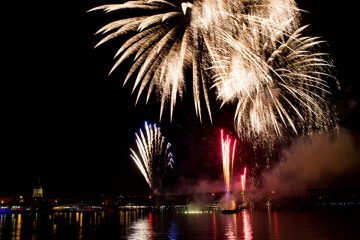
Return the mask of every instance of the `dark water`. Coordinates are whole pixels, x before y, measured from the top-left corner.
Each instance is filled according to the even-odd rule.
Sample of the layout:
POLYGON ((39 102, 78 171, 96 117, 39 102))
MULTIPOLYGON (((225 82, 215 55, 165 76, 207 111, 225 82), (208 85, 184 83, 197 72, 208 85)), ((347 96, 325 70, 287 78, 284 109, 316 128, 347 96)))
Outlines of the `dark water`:
POLYGON ((40 213, 0 214, 0 240, 15 239, 30 239, 34 240, 43 239, 102 239, 106 240, 115 239, 137 239, 141 240, 152 239, 184 239, 188 240, 199 239, 243 239, 247 240, 264 239, 287 239, 291 240, 304 239, 328 240, 337 239, 360 239, 360 224, 359 211, 306 211, 302 212, 276 211, 245 211, 230 215, 224 215, 219 212, 198 213, 155 212, 136 210, 132 211, 121 211, 113 213, 99 212, 86 212, 39 214, 40 213))

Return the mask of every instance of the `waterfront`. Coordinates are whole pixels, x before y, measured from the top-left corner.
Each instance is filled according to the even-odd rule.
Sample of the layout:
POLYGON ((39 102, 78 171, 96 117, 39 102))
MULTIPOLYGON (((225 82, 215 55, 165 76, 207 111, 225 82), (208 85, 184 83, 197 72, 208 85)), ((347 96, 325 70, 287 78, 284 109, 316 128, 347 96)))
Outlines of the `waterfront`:
POLYGON ((108 212, 103 211, 87 212, 67 212, 37 213, 33 212, 15 213, 6 213, 0 214, 0 240, 15 239, 30 239, 34 240, 45 239, 81 239, 85 240, 96 239, 193 239, 243 239, 247 240, 266 239, 289 239, 293 240, 302 239, 359 239, 360 231, 358 217, 359 211, 322 209, 324 210, 290 211, 257 211, 245 210, 236 214, 224 215, 217 211, 183 211, 177 212, 173 210, 169 211, 159 211, 135 210, 108 212))

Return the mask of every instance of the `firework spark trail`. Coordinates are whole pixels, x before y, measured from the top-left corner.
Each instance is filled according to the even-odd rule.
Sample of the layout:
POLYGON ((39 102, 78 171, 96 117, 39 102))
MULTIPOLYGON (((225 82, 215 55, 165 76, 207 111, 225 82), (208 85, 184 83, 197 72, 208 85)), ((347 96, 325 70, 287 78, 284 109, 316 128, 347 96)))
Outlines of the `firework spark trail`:
POLYGON ((284 137, 284 133, 290 128, 294 134, 307 134, 317 130, 327 130, 335 126, 329 103, 329 84, 327 80, 332 77, 328 73, 332 65, 326 58, 326 54, 314 51, 322 41, 315 37, 302 36, 305 26, 297 30, 288 37, 277 41, 277 48, 270 52, 266 49, 256 49, 250 41, 250 47, 245 45, 243 39, 238 39, 219 29, 224 39, 227 43, 228 48, 223 48, 222 59, 215 63, 215 68, 222 69, 216 77, 214 85, 217 89, 219 98, 225 103, 234 101, 237 105, 235 115, 234 124, 240 138, 246 140, 251 140, 256 144, 267 144, 271 146, 276 140, 284 137))
POLYGON ((234 125, 239 137, 243 140, 253 142, 255 146, 262 145, 270 149, 277 140, 284 138, 289 128, 295 135, 304 134, 310 134, 314 131, 333 129, 336 125, 336 119, 331 114, 332 110, 328 101, 330 92, 329 84, 331 64, 327 54, 317 52, 317 46, 323 42, 316 37, 303 36, 304 29, 308 26, 301 27, 298 20, 301 10, 296 7, 295 1, 269 0, 262 1, 240 1, 222 4, 218 10, 222 14, 215 14, 214 21, 206 20, 207 24, 205 28, 209 28, 210 37, 205 36, 213 66, 211 67, 214 72, 213 85, 217 92, 217 97, 223 105, 229 103, 236 104, 234 120, 234 125), (224 24, 221 18, 228 20, 233 20, 232 24, 224 24))
POLYGON ((90 10, 102 10, 106 13, 121 14, 121 19, 111 22, 97 32, 104 35, 97 45, 101 45, 115 38, 122 38, 126 39, 115 55, 116 61, 111 72, 127 60, 135 58, 123 84, 133 79, 133 92, 137 91, 136 103, 147 90, 146 103, 154 91, 160 103, 160 120, 166 105, 170 107, 170 121, 178 98, 182 98, 187 87, 192 85, 193 98, 196 113, 201 121, 201 100, 204 102, 212 122, 209 90, 214 89, 217 99, 222 104, 232 104, 236 106, 234 117, 234 126, 240 139, 271 148, 275 142, 284 138, 290 130, 291 135, 310 134, 314 131, 332 129, 336 124, 336 119, 330 114, 332 110, 328 100, 330 90, 328 80, 330 73, 331 64, 326 55, 317 51, 317 47, 322 41, 317 38, 302 35, 306 27, 300 27, 300 17, 301 9, 297 8, 295 0, 200 0, 189 2, 166 0, 150 0, 146 1, 130 1, 120 4, 112 4, 96 7, 90 10), (192 81, 188 81, 184 76, 186 69, 192 69, 192 81))
POLYGON ((127 59, 134 56, 134 62, 130 70, 125 79, 124 84, 134 75, 136 74, 133 90, 137 89, 137 102, 145 89, 148 88, 146 102, 154 90, 159 97, 160 105, 160 120, 166 103, 170 103, 170 117, 172 118, 173 110, 176 104, 177 97, 181 98, 186 87, 186 83, 184 77, 184 68, 189 65, 198 70, 194 72, 193 83, 193 95, 196 112, 201 120, 200 96, 203 95, 211 121, 210 105, 206 83, 203 79, 203 68, 201 64, 205 55, 201 55, 196 52, 200 50, 200 44, 197 42, 199 37, 194 33, 193 24, 190 24, 191 13, 193 5, 188 2, 165 0, 151 0, 147 1, 129 1, 122 4, 111 4, 96 7, 88 11, 101 10, 107 13, 126 11, 131 13, 134 11, 133 16, 112 22, 101 28, 97 33, 106 35, 96 46, 100 45, 112 39, 126 36, 130 36, 126 42, 122 45, 115 55, 116 61, 110 73, 120 65, 127 59))
POLYGON ((139 129, 139 133, 135 133, 136 139, 136 145, 138 150, 138 154, 134 149, 130 148, 131 153, 130 156, 133 160, 140 171, 144 177, 151 189, 155 188, 153 180, 154 174, 161 175, 165 174, 166 168, 168 166, 173 167, 172 164, 174 163, 173 156, 171 152, 171 144, 169 143, 165 144, 165 138, 161 134, 161 129, 155 125, 157 124, 152 125, 145 122, 145 136, 141 129, 139 129))
POLYGON ((234 161, 236 144, 236 139, 235 139, 232 144, 232 139, 227 134, 225 139, 224 136, 223 129, 221 129, 221 141, 222 157, 223 171, 225 186, 225 194, 229 194, 231 190, 231 181, 233 169, 233 165, 234 161))
POLYGON ((246 173, 247 169, 245 166, 243 174, 241 176, 241 189, 244 194, 246 187, 246 173))
MULTIPOLYGON (((243 44, 253 48, 258 48, 262 46, 266 48, 273 48, 279 36, 287 35, 299 26, 299 15, 300 10, 296 6, 295 1, 291 0, 268 0, 232 1, 210 0, 203 0, 198 5, 200 10, 195 13, 196 7, 193 8, 193 12, 196 17, 193 21, 196 22, 197 27, 201 29, 212 61, 219 62, 219 56, 223 56, 219 49, 226 48, 227 44, 223 39, 218 30, 220 29, 225 32, 230 36, 242 36, 243 44), (260 33, 254 39, 253 31, 260 33), (254 44, 249 46, 248 42, 253 42, 254 44)), ((218 67, 216 70, 219 71, 218 67)))
POLYGON ((99 6, 88 11, 102 10, 106 13, 127 13, 125 18, 111 22, 100 29, 97 33, 106 36, 98 42, 97 46, 119 37, 129 37, 115 54, 116 61, 110 73, 127 59, 134 56, 134 62, 125 79, 124 84, 135 74, 137 74, 134 84, 133 91, 138 88, 136 102, 145 89, 149 88, 146 99, 147 102, 152 91, 156 91, 160 101, 160 120, 166 103, 170 103, 170 118, 176 103, 177 97, 182 97, 187 84, 185 80, 183 71, 186 66, 191 66, 193 70, 193 95, 196 113, 201 120, 201 107, 200 100, 203 96, 211 120, 212 120, 206 75, 204 68, 217 58, 216 53, 211 50, 224 44, 215 29, 224 26, 231 35, 248 32, 241 29, 257 27, 260 31, 272 36, 281 34, 294 26, 298 17, 298 10, 294 0, 247 0, 240 1, 208 0, 198 0, 193 3, 167 0, 150 0, 146 1, 130 1, 120 4, 111 4, 99 6), (209 55, 205 52, 209 51, 209 55))

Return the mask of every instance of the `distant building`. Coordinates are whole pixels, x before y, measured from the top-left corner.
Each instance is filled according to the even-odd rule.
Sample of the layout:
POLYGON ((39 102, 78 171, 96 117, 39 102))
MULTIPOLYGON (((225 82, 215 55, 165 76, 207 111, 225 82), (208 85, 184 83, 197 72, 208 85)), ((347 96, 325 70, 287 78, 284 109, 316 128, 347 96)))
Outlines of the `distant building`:
POLYGON ((38 183, 35 187, 34 186, 33 193, 32 197, 35 198, 43 198, 43 190, 42 186, 40 182, 40 178, 38 178, 38 183))

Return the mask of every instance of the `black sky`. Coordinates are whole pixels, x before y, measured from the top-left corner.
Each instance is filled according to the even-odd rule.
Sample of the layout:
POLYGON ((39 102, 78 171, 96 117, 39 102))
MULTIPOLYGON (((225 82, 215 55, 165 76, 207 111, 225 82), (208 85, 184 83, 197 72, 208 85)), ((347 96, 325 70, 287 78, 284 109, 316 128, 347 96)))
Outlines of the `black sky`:
MULTIPOLYGON (((92 49, 99 39, 93 35, 103 24, 108 22, 106 15, 99 13, 85 13, 91 8, 102 4, 117 1, 103 0, 78 0, 76 1, 48 1, 44 2, 30 1, 3 8, 7 18, 2 35, 2 91, 1 155, 0 194, 9 194, 30 193, 38 175, 42 179, 45 191, 54 195, 67 193, 72 194, 133 191, 146 189, 146 184, 129 157, 129 149, 134 143, 134 132, 143 126, 143 120, 158 121, 159 105, 144 106, 143 102, 134 107, 135 98, 130 95, 130 86, 122 88, 122 76, 124 69, 107 76, 113 63, 112 58, 115 51, 108 46, 92 49)), ((359 110, 358 102, 360 93, 358 67, 359 60, 358 39, 355 35, 357 28, 356 11, 351 1, 319 0, 297 0, 299 6, 310 13, 304 13, 303 22, 309 24, 313 35, 323 37, 327 42, 323 50, 330 53, 336 64, 336 75, 341 85, 341 91, 335 95, 339 109, 341 125, 345 127, 358 138, 359 110)), ((206 147, 216 140, 218 127, 232 128, 231 118, 216 116, 213 126, 206 119, 202 125, 196 118, 192 104, 185 95, 185 100, 177 105, 173 122, 164 120, 161 124, 163 131, 170 141, 175 143, 175 160, 178 161, 176 177, 190 177, 202 175, 216 175, 206 161, 199 162, 198 158, 216 158, 216 146, 206 147)))

